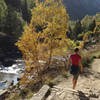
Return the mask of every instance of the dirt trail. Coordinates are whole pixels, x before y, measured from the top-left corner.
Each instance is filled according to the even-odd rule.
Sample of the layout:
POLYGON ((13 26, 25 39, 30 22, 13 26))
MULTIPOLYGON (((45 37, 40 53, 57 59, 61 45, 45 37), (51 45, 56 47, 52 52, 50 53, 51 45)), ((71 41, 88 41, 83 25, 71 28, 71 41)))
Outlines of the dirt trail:
POLYGON ((92 64, 92 70, 96 72, 99 72, 100 74, 100 59, 95 59, 95 60, 92 64))
POLYGON ((95 59, 93 63, 92 64, 90 69, 85 69, 84 73, 83 74, 79 76, 78 82, 75 90, 72 89, 72 76, 69 75, 69 77, 67 79, 63 77, 60 77, 59 81, 60 80, 59 84, 55 86, 51 89, 51 93, 46 100, 100 100, 100 59, 95 59))

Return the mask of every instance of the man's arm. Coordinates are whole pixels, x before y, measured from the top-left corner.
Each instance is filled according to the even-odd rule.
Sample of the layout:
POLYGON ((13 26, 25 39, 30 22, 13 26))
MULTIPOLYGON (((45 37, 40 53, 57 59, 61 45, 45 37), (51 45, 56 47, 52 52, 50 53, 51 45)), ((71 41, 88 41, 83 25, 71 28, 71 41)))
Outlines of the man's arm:
POLYGON ((70 57, 67 63, 67 70, 69 70, 71 64, 71 60, 70 57))
POLYGON ((82 73, 83 71, 83 65, 81 59, 79 63, 80 64, 81 70, 82 73))

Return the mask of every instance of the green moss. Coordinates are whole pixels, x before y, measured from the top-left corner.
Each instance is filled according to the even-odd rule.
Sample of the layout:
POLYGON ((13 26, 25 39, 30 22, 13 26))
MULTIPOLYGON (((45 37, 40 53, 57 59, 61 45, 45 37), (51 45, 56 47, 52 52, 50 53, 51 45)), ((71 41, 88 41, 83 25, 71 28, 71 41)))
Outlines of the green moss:
POLYGON ((33 94, 32 92, 29 92, 26 97, 28 99, 32 98, 33 94))
POLYGON ((25 98, 29 92, 29 89, 28 88, 24 88, 20 90, 19 96, 22 96, 20 97, 25 98))

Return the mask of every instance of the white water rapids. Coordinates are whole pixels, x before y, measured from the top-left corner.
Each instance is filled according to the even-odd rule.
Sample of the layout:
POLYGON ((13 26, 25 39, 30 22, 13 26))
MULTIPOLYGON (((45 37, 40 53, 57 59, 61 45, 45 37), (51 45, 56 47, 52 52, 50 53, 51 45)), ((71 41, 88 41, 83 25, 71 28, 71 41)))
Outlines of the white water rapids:
POLYGON ((24 70, 24 68, 25 64, 21 61, 23 60, 17 60, 16 62, 18 63, 11 65, 13 66, 6 67, 2 65, 0 65, 0 90, 1 90, 8 87, 9 81, 10 83, 13 79, 15 85, 18 81, 17 80, 17 79, 24 70))

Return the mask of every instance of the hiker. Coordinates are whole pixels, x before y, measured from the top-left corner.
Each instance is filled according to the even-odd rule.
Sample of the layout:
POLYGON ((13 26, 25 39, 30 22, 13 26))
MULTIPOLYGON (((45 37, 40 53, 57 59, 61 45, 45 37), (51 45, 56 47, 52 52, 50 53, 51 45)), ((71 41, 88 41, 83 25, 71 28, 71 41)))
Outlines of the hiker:
POLYGON ((68 61, 67 71, 69 68, 70 67, 70 72, 73 75, 73 80, 72 80, 73 81, 73 89, 75 89, 78 77, 79 76, 80 70, 81 69, 81 72, 83 72, 83 66, 81 61, 81 56, 79 55, 79 49, 78 48, 75 48, 75 50, 74 50, 75 53, 70 55, 69 61, 68 61), (79 67, 79 66, 81 66, 79 67), (80 68, 81 67, 81 68, 80 68))

